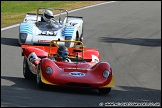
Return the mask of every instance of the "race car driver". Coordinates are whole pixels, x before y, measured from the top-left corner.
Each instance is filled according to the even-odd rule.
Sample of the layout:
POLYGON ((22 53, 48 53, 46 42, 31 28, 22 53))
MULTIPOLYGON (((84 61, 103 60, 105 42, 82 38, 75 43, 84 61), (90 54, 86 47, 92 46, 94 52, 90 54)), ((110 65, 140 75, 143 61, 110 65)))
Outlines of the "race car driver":
POLYGON ((51 10, 46 9, 43 15, 44 22, 45 21, 48 23, 46 27, 49 28, 49 29, 62 27, 54 18, 54 16, 51 10))
POLYGON ((68 48, 64 46, 59 46, 57 53, 57 56, 56 61, 70 62, 72 61, 68 58, 68 48))

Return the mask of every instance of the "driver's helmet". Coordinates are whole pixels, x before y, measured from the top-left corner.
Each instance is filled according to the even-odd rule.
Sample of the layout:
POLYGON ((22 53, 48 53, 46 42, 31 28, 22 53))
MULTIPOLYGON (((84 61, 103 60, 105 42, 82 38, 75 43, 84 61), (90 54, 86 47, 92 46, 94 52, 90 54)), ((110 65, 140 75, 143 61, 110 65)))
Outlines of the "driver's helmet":
POLYGON ((64 46, 60 46, 58 49, 58 53, 57 51, 58 56, 62 58, 64 61, 67 57, 68 59, 68 48, 64 46))
POLYGON ((50 21, 51 18, 54 18, 54 16, 52 12, 52 11, 46 9, 43 15, 43 19, 47 22, 50 21))

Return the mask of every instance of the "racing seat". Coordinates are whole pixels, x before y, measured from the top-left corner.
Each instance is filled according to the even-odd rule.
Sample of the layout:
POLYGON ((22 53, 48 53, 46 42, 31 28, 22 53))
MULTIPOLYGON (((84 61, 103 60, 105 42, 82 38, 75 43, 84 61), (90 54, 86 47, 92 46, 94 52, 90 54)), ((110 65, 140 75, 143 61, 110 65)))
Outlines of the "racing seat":
POLYGON ((76 62, 85 62, 83 58, 79 58, 78 55, 79 52, 83 52, 82 51, 81 49, 74 49, 73 52, 76 52, 76 62))

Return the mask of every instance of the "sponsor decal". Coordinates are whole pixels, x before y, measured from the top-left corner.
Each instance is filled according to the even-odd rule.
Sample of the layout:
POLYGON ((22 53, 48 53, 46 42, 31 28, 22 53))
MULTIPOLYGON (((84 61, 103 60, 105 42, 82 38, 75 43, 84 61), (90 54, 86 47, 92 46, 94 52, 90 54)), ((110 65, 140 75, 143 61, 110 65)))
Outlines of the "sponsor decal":
POLYGON ((70 72, 69 74, 72 76, 81 77, 85 76, 85 74, 81 72, 70 72))
POLYGON ((57 31, 42 31, 41 34, 38 35, 45 35, 52 36, 56 36, 57 35, 57 31))

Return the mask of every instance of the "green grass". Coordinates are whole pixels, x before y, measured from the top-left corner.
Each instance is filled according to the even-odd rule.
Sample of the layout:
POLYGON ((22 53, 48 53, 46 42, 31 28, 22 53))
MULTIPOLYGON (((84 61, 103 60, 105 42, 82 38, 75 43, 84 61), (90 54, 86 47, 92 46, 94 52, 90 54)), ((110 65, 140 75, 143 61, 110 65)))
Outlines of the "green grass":
POLYGON ((63 8, 67 10, 70 10, 83 7, 86 6, 94 4, 97 4, 105 1, 1 1, 1 28, 7 26, 14 24, 19 23, 22 21, 26 14, 27 13, 36 13, 37 9, 41 7, 52 8, 63 8))

